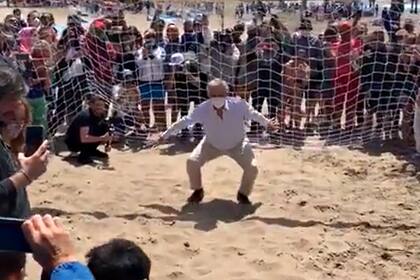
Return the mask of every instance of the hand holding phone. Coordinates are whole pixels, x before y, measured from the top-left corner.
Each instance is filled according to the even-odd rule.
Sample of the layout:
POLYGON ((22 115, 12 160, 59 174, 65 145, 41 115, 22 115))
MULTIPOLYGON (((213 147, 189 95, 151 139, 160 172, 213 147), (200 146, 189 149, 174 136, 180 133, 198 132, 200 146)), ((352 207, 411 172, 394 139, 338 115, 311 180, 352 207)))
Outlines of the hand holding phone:
POLYGON ((35 180, 43 174, 46 170, 48 162, 49 151, 48 150, 48 141, 44 141, 41 145, 32 156, 28 157, 24 157, 20 159, 20 161, 22 169, 29 178, 27 179, 31 180, 35 180))
POLYGON ((34 258, 46 272, 50 272, 59 265, 64 263, 77 261, 75 254, 75 250, 69 234, 66 232, 57 218, 53 219, 49 214, 42 217, 40 215, 36 215, 23 223, 22 227, 23 233, 32 249, 34 258))
POLYGON ((39 147, 40 147, 44 140, 44 130, 43 126, 29 126, 26 128, 25 145, 25 156, 28 157, 35 153, 39 147))
POLYGON ((0 251, 22 252, 27 253, 33 252, 23 233, 22 229, 22 225, 25 220, 0 217, 0 251))

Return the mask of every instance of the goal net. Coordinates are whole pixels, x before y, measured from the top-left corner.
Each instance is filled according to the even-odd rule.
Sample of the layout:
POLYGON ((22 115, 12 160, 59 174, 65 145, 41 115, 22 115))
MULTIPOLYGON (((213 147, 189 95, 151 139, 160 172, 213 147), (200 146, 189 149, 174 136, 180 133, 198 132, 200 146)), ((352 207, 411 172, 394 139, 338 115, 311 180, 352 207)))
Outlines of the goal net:
MULTIPOLYGON (((108 119, 116 133, 129 139, 142 141, 154 134, 164 130, 172 123, 185 116, 198 104, 207 100, 206 86, 211 79, 220 78, 227 82, 232 96, 245 99, 258 111, 278 122, 280 130, 268 131, 253 121, 245 122, 249 138, 257 143, 293 146, 357 145, 376 140, 393 139, 412 140, 412 126, 419 75, 419 38, 403 30, 389 34, 375 27, 356 26, 346 21, 323 23, 322 29, 316 30, 309 19, 294 22, 292 26, 286 26, 275 16, 270 16, 265 7, 241 6, 241 21, 227 20, 227 12, 223 18, 224 31, 220 27, 220 11, 224 5, 215 1, 133 1, 123 7, 112 2, 102 5, 98 13, 82 24, 80 15, 71 17, 59 40, 46 46, 41 41, 33 45, 32 58, 38 54, 42 57, 45 47, 51 52, 50 59, 38 59, 47 69, 43 76, 51 80, 47 100, 45 120, 40 120, 52 136, 64 131, 75 115, 83 109, 89 94, 100 94, 109 106, 108 119)), ((199 124, 179 132, 181 138, 201 138, 203 131, 199 124)), ((271 13, 289 13, 272 6, 271 13)))

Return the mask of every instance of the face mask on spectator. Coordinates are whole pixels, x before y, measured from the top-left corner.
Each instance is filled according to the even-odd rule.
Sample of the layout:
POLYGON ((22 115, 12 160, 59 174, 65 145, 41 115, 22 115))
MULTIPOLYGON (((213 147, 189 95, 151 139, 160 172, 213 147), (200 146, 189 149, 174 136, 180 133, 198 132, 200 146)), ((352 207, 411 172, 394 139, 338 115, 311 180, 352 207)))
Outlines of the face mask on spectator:
POLYGON ((23 125, 18 123, 11 123, 6 126, 6 133, 8 137, 12 140, 16 139, 22 131, 23 127, 23 125))
POLYGON ((300 32, 303 37, 309 37, 311 33, 311 31, 307 30, 301 30, 300 32))
POLYGON ((215 108, 221 108, 225 105, 226 99, 225 97, 214 97, 210 99, 212 104, 215 108))
POLYGON ((40 19, 39 18, 35 18, 32 23, 32 26, 35 27, 39 27, 41 23, 40 19))
POLYGON ((147 49, 151 49, 155 47, 156 43, 155 39, 147 39, 144 43, 144 47, 147 49))
POLYGON ((132 51, 132 50, 131 46, 127 45, 125 46, 124 47, 124 52, 126 52, 127 53, 132 51))

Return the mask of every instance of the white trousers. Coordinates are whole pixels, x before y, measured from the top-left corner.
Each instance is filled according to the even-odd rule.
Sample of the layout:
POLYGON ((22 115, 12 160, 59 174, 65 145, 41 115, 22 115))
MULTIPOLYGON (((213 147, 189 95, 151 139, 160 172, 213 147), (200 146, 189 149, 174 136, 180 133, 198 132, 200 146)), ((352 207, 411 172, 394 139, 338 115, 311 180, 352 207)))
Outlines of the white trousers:
POLYGON ((206 142, 204 138, 195 148, 187 161, 187 172, 189 177, 191 188, 195 190, 203 188, 202 184, 201 167, 206 163, 216 158, 225 155, 231 158, 239 164, 243 171, 239 192, 247 196, 251 193, 256 178, 258 174, 258 170, 254 153, 250 144, 247 139, 238 144, 236 147, 226 151, 221 151, 206 142))

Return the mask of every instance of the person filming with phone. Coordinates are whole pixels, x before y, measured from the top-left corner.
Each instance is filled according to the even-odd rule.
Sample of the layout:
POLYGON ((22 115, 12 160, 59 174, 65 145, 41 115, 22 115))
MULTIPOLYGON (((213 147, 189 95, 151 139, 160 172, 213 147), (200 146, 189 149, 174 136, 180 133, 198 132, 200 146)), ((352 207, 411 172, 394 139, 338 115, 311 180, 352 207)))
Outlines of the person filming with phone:
POLYGON ((17 152, 10 149, 24 130, 26 124, 17 121, 22 110, 23 102, 22 96, 26 95, 26 89, 24 81, 21 75, 12 66, 2 62, 0 65, 0 165, 0 216, 18 218, 25 218, 30 216, 30 205, 27 194, 26 187, 46 172, 48 161, 48 141, 43 142, 31 156, 27 157, 22 156, 16 157, 17 152))
POLYGON ((79 153, 78 158, 78 162, 81 164, 89 164, 93 163, 93 158, 104 159, 108 159, 108 154, 104 152, 99 151, 98 148, 101 145, 105 145, 107 151, 115 137, 109 133, 109 126, 106 120, 106 113, 107 113, 105 101, 100 96, 92 95, 89 100, 89 108, 79 113, 71 123, 67 131, 65 141, 69 150, 74 153, 79 153))

